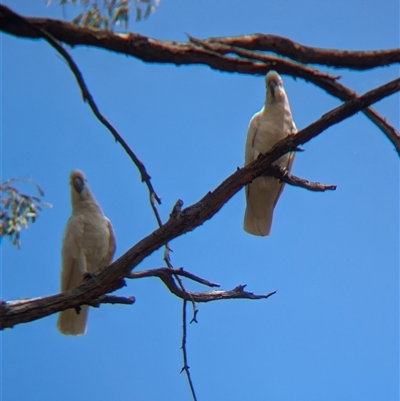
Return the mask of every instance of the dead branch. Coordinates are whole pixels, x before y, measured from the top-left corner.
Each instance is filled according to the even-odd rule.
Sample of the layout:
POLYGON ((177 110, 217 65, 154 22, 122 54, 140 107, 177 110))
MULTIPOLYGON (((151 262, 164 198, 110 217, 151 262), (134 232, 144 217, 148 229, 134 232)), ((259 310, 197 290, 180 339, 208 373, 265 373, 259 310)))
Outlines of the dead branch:
POLYGON ((218 287, 219 285, 194 275, 186 271, 179 269, 158 268, 144 271, 134 272, 126 276, 128 278, 159 277, 169 290, 173 294, 186 301, 205 302, 215 301, 216 300, 241 298, 244 299, 265 299, 274 294, 276 291, 261 295, 257 295, 250 292, 244 291, 245 285, 239 285, 233 289, 228 291, 222 290, 218 290, 198 292, 195 291, 183 290, 177 285, 174 279, 174 275, 181 275, 211 287, 218 287))
MULTIPOLYGON (((219 300, 234 299, 252 299, 250 300, 266 299, 275 294, 278 291, 273 291, 266 294, 259 294, 259 295, 243 290, 247 285, 239 285, 231 290, 226 291, 222 290, 216 290, 200 292, 188 291, 189 295, 197 302, 207 302, 219 300)), ((176 287, 170 288, 171 292, 178 297, 186 300, 190 300, 187 293, 181 292, 179 288, 175 286, 176 287)))
MULTIPOLYGON (((25 300, 22 305, 16 305, 12 302, 3 302, 0 308, 0 330, 17 324, 29 322, 69 308, 75 308, 105 294, 110 293, 125 285, 124 278, 141 262, 148 256, 166 243, 183 234, 193 230, 216 214, 230 198, 234 196, 242 187, 264 173, 271 165, 275 161, 284 154, 291 151, 295 151, 298 146, 307 142, 321 133, 331 126, 340 122, 376 102, 400 90, 400 78, 397 78, 333 109, 294 135, 290 135, 276 144, 272 150, 262 155, 245 167, 239 169, 225 180, 213 191, 208 192, 205 196, 196 203, 182 210, 178 215, 171 218, 164 224, 138 242, 109 266, 96 274, 90 279, 84 280, 78 287, 62 293, 43 298, 25 300)), ((211 299, 244 298, 241 290, 235 289, 230 292, 211 291, 207 293, 191 294, 197 302, 206 302, 211 299)))

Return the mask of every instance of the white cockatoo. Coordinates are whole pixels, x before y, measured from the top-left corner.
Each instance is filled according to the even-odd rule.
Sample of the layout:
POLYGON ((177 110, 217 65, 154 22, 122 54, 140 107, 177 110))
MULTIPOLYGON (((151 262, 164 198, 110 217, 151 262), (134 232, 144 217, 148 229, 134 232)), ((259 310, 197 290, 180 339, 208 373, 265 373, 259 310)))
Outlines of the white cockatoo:
MULTIPOLYGON (((260 111, 253 115, 250 121, 247 132, 245 148, 245 157, 244 164, 247 165, 256 159, 260 154, 268 152, 276 143, 290 134, 296 133, 296 127, 293 121, 287 96, 283 87, 283 82, 279 74, 275 71, 269 71, 265 77, 266 91, 266 97, 264 105, 260 111)), ((244 218, 243 227, 245 231, 251 234, 259 236, 264 236, 269 235, 271 227, 273 215, 273 211, 283 189, 284 184, 274 177, 263 176, 257 178, 245 187, 246 207, 244 218)), ((273 163, 290 171, 294 157, 294 153, 287 153, 273 163)))
MULTIPOLYGON (((99 205, 90 190, 83 172, 78 170, 73 170, 70 174, 70 182, 72 213, 66 225, 63 236, 61 255, 61 292, 77 287, 83 279, 85 274, 96 272, 110 264, 116 248, 114 233, 110 221, 104 215, 99 205)), ((61 333, 69 335, 80 335, 85 333, 88 310, 88 306, 84 305, 77 309, 70 309, 60 312, 57 321, 57 328, 61 333)))

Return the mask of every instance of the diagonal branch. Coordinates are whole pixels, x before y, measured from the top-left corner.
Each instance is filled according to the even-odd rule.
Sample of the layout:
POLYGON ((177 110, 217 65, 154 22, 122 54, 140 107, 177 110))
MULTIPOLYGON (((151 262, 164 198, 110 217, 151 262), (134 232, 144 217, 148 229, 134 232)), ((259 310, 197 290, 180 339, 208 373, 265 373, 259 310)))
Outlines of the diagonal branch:
POLYGON ((308 126, 278 142, 272 150, 262 155, 245 167, 239 169, 222 182, 218 187, 208 193, 196 203, 180 211, 177 216, 170 217, 168 221, 159 228, 142 239, 116 260, 108 267, 93 275, 93 278, 85 280, 77 287, 65 292, 40 299, 29 299, 24 301, 22 306, 16 308, 12 302, 3 302, 0 306, 0 330, 17 324, 29 322, 49 315, 58 311, 77 307, 125 285, 124 278, 140 263, 148 256, 168 242, 196 228, 215 215, 223 206, 232 197, 245 185, 264 173, 271 165, 275 161, 284 154, 291 151, 295 151, 298 146, 307 142, 320 134, 331 126, 342 121, 374 103, 400 90, 400 78, 397 78, 333 109, 308 126))

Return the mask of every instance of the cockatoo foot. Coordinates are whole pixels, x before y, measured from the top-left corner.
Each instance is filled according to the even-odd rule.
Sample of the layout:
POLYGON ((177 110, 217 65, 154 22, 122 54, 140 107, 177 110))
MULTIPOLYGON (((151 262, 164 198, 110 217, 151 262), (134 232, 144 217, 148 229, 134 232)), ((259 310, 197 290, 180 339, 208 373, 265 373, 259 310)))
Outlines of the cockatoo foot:
POLYGON ((89 280, 93 278, 94 276, 93 274, 89 272, 85 272, 83 275, 83 280, 89 280))

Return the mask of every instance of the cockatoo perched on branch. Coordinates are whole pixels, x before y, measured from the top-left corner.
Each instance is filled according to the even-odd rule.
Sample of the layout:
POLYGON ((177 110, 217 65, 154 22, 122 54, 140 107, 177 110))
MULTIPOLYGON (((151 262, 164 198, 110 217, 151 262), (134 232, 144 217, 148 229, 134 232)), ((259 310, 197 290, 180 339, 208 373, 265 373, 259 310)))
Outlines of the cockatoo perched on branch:
MULTIPOLYGON (((266 96, 265 103, 261 110, 252 116, 247 131, 245 150, 245 159, 244 164, 247 165, 256 159, 261 153, 265 153, 271 149, 276 143, 290 134, 296 133, 296 127, 293 121, 288 100, 283 86, 283 82, 277 71, 269 71, 265 78, 266 88, 266 96)), ((245 231, 251 234, 259 236, 264 236, 269 235, 271 227, 273 215, 273 211, 283 189, 284 184, 277 179, 272 177, 264 176, 266 177, 259 177, 245 187, 246 205, 243 227, 245 231)), ((280 158, 274 163, 284 168, 290 171, 294 157, 294 153, 287 153, 280 158)))
MULTIPOLYGON (((96 272, 110 264, 116 248, 114 233, 110 222, 104 215, 99 205, 90 190, 83 172, 74 169, 70 175, 70 183, 72 212, 64 231, 61 254, 62 263, 61 270, 61 291, 69 290, 79 285, 85 274, 96 272)), ((57 328, 61 333, 69 335, 80 335, 85 333, 88 310, 88 306, 82 305, 79 310, 71 309, 60 312, 57 321, 57 328)))

